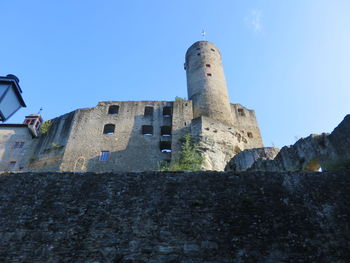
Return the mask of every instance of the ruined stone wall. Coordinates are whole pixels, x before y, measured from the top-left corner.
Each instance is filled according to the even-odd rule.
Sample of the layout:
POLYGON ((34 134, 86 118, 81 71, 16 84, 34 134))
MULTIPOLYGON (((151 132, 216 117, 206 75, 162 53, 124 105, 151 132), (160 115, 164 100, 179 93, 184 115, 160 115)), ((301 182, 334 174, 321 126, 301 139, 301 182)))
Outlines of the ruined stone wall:
POLYGON ((192 122, 191 129, 192 135, 197 138, 200 146, 201 152, 204 158, 203 169, 206 170, 212 170, 223 171, 231 158, 241 151, 247 149, 262 147, 263 146, 259 128, 255 116, 254 111, 245 108, 239 104, 231 104, 233 115, 235 119, 234 125, 229 125, 213 119, 204 117, 194 119, 192 122), (238 111, 239 108, 242 111, 238 111))
POLYGON ((231 104, 231 109, 234 121, 234 125, 233 126, 238 130, 245 136, 249 138, 249 148, 258 148, 263 147, 263 143, 259 127, 254 110, 250 110, 239 104, 231 104))
POLYGON ((0 171, 20 171, 26 169, 30 158, 31 148, 33 140, 30 131, 26 125, 8 125, 0 125, 0 171))
POLYGON ((0 262, 9 262, 136 262, 162 263, 167 262, 193 263, 264 262, 330 262, 347 263, 350 256, 349 226, 350 218, 350 173, 218 173, 202 172, 198 173, 145 173, 111 174, 6 174, 0 175, 0 262))
POLYGON ((161 152, 160 147, 160 141, 172 143, 172 136, 161 136, 161 126, 167 126, 171 128, 173 120, 173 115, 167 116, 162 115, 164 107, 168 107, 173 108, 173 102, 159 101, 113 101, 111 102, 101 102, 94 108, 83 109, 77 110, 71 134, 65 152, 62 164, 59 170, 66 171, 88 171, 101 172, 124 171, 134 171, 157 170, 160 162, 171 160, 171 152, 161 152), (142 125, 149 125, 153 127, 153 133, 150 137, 142 134, 142 125), (111 124, 115 125, 115 130, 113 134, 103 134, 105 124, 111 124), (107 150, 109 154, 108 160, 104 161, 100 161, 100 153, 107 150), (112 114, 108 113, 110 106, 118 106, 118 113, 112 114), (149 115, 145 115, 145 107, 153 107, 153 113, 149 115))
POLYGON ((192 104, 192 100, 185 100, 179 99, 173 102, 173 108, 172 131, 172 162, 179 158, 179 154, 181 150, 181 138, 186 134, 191 132, 191 122, 193 118, 192 104))
POLYGON ((51 126, 47 133, 41 135, 33 139, 33 143, 31 148, 30 159, 29 164, 26 170, 33 171, 59 171, 67 145, 68 139, 71 133, 72 126, 76 111, 71 112, 51 120, 51 126))

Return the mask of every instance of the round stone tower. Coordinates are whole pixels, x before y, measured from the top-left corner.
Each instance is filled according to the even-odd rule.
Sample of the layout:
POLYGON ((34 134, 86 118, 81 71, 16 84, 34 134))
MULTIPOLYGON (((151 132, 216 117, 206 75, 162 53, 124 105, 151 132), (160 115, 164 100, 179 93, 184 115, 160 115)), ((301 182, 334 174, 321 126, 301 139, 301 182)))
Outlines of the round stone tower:
POLYGON ((233 121, 225 78, 221 58, 221 54, 217 47, 214 44, 207 41, 198 41, 189 48, 186 53, 186 58, 185 67, 187 78, 188 99, 193 101, 193 118, 204 116, 223 122, 230 125, 233 121))

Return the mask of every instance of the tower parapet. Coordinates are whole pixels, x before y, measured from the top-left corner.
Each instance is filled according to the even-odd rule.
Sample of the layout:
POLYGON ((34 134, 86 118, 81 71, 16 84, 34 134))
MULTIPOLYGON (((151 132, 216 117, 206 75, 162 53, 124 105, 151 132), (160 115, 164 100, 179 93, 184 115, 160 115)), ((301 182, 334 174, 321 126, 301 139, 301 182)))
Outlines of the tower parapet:
POLYGON ((188 99, 193 101, 193 117, 195 118, 204 116, 231 125, 233 124, 233 120, 230 105, 222 63, 221 54, 217 47, 214 44, 207 41, 198 41, 189 48, 186 53, 186 58, 185 67, 187 78, 188 99))

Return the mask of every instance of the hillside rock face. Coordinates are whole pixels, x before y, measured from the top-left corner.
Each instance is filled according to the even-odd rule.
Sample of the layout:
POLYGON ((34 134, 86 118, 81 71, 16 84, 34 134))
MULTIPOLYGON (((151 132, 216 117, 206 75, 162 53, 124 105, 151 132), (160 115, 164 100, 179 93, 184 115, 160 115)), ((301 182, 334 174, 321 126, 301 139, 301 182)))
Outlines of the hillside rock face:
POLYGON ((0 176, 0 262, 153 262, 208 263, 251 262, 348 262, 350 254, 349 226, 350 218, 350 177, 348 172, 320 173, 268 173, 264 172, 244 173, 223 172, 173 173, 148 172, 123 174, 53 174, 4 174, 0 176))
POLYGON ((305 138, 300 139, 293 146, 286 146, 281 149, 275 158, 258 157, 260 152, 264 152, 264 148, 260 148, 242 151, 241 153, 233 157, 226 169, 227 170, 247 171, 245 170, 255 171, 318 171, 320 168, 325 171, 329 170, 350 169, 350 115, 347 115, 342 122, 338 125, 331 134, 324 133, 320 135, 313 134, 305 138), (253 158, 255 162, 251 162, 253 158))

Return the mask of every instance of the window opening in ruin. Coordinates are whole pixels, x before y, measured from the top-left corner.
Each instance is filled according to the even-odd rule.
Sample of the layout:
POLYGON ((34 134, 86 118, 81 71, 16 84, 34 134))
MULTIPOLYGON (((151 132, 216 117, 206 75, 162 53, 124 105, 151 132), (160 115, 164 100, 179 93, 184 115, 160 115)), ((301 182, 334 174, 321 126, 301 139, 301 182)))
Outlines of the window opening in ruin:
POLYGON ((9 164, 9 168, 11 169, 15 168, 16 164, 16 161, 10 161, 9 164))
POLYGON ((212 76, 212 74, 210 73, 205 74, 208 76, 212 76))
POLYGON ((108 161, 110 153, 109 151, 102 151, 100 152, 99 161, 105 162, 106 161, 108 161))
POLYGON ((172 151, 171 148, 171 142, 169 141, 160 141, 160 151, 164 153, 168 153, 172 151))
POLYGON ((188 125, 186 124, 188 123, 184 122, 184 126, 188 125))
POLYGON ((172 111, 171 107, 167 106, 163 108, 163 117, 171 117, 172 111))
POLYGON ((211 51, 215 52, 216 51, 212 48, 211 47, 211 51))
POLYGON ((238 112, 240 116, 245 116, 244 110, 241 108, 240 109, 239 107, 238 112))
POLYGON ((197 53, 197 56, 200 56, 200 53, 197 53))
POLYGON ((144 116, 153 116, 153 114, 154 108, 150 106, 146 106, 144 112, 144 116))
POLYGON ((119 106, 117 105, 114 105, 110 106, 108 110, 108 114, 118 114, 119 112, 119 106))
POLYGON ((143 125, 142 128, 142 134, 145 136, 152 136, 153 134, 153 126, 149 125, 143 125))
POLYGON ((161 136, 171 136, 171 126, 161 126, 161 136))
POLYGON ((23 148, 24 144, 24 142, 22 141, 17 141, 19 142, 15 142, 13 146, 14 149, 18 149, 23 148))
POLYGON ((210 68, 212 66, 210 64, 206 64, 206 67, 210 68))
POLYGON ((247 136, 250 138, 253 138, 253 134, 251 132, 247 132, 247 136))
POLYGON ((113 124, 106 124, 104 127, 103 134, 114 134, 115 130, 115 125, 113 124))

